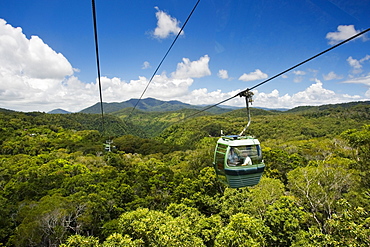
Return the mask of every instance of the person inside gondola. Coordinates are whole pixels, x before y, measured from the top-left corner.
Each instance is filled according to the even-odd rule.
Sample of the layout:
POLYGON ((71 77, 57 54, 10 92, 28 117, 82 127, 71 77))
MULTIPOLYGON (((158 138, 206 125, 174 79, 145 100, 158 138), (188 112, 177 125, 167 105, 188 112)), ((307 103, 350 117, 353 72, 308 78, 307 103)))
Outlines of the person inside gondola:
POLYGON ((229 152, 228 159, 228 165, 233 166, 235 166, 239 164, 240 163, 240 159, 236 152, 235 151, 233 147, 231 147, 229 152))
POLYGON ((247 152, 243 152, 242 154, 244 158, 244 162, 243 162, 242 166, 251 165, 252 165, 252 161, 250 157, 249 157, 247 152))

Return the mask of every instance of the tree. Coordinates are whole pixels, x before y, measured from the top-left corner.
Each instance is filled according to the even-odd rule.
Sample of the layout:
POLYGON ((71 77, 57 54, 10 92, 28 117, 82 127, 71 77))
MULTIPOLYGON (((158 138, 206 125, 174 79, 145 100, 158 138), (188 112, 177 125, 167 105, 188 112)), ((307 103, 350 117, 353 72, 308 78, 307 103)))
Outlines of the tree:
POLYGON ((143 242, 145 246, 190 246, 205 246, 201 238, 199 238, 191 227, 193 223, 190 218, 182 217, 177 217, 175 218, 168 214, 157 211, 146 209, 137 209, 137 210, 122 214, 119 221, 120 230, 120 234, 126 235, 135 240, 139 240, 143 242))
POLYGON ((336 210, 335 202, 342 198, 344 193, 348 192, 353 182, 352 174, 347 170, 338 167, 334 168, 324 164, 319 164, 317 167, 311 166, 296 169, 288 173, 288 187, 291 193, 299 199, 299 204, 305 208, 312 216, 317 225, 318 229, 323 233, 328 232, 325 225, 326 219, 331 219, 336 210))
POLYGON ((248 214, 256 218, 263 219, 265 213, 269 205, 273 204, 276 201, 283 195, 284 190, 284 186, 280 180, 269 178, 262 177, 262 178, 259 184, 251 188, 247 188, 235 189, 227 188, 224 193, 220 200, 221 214, 230 217, 235 214, 240 213, 248 214))
POLYGON ((363 183, 368 189, 370 186, 370 181, 369 177, 370 173, 369 171, 370 157, 370 125, 364 125, 362 130, 351 129, 344 132, 340 135, 346 140, 347 140, 350 145, 355 151, 354 158, 357 162, 356 168, 362 172, 363 183))
POLYGON ((315 226, 311 226, 307 232, 301 230, 297 235, 296 241, 292 245, 293 247, 304 246, 314 247, 317 246, 352 246, 357 247, 370 245, 370 221, 369 214, 362 207, 352 207, 346 200, 342 199, 336 202, 338 211, 332 218, 328 219, 327 224, 327 233, 320 232, 320 229, 315 226))
POLYGON ((96 237, 90 236, 73 235, 67 239, 66 244, 61 244, 60 247, 99 247, 99 241, 96 237))
POLYGON ((14 236, 13 235, 10 242, 17 246, 51 246, 63 243, 70 233, 79 233, 80 225, 79 219, 84 209, 84 205, 81 205, 57 194, 53 194, 55 195, 43 197, 39 202, 30 202, 29 204, 22 208, 19 216, 21 219, 21 224, 19 224, 14 236))
POLYGON ((267 246, 267 236, 271 233, 268 227, 264 225, 262 220, 256 219, 247 214, 239 213, 231 216, 230 222, 227 226, 220 231, 216 238, 215 247, 227 246, 230 247, 236 247, 267 246))
POLYGON ((118 233, 114 233, 107 238, 101 246, 104 247, 140 247, 144 245, 144 242, 140 240, 132 240, 128 235, 122 236, 122 235, 118 233))
POLYGON ((265 225, 269 227, 271 231, 271 236, 269 242, 269 246, 290 246, 295 240, 297 233, 304 229, 307 221, 308 216, 306 212, 304 212, 302 207, 299 207, 296 201, 297 199, 293 197, 289 196, 282 196, 280 199, 271 205, 268 206, 267 210, 264 215, 265 225))

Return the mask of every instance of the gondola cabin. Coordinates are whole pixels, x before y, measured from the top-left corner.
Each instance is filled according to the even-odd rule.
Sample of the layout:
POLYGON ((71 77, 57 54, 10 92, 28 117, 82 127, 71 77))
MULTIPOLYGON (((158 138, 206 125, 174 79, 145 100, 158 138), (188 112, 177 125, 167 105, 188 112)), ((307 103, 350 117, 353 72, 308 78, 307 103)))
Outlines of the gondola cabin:
POLYGON ((259 141, 250 136, 245 136, 234 135, 230 136, 222 136, 217 142, 214 155, 214 160, 213 164, 218 178, 232 188, 238 188, 250 186, 253 186, 259 183, 265 167, 262 158, 262 154, 259 141))

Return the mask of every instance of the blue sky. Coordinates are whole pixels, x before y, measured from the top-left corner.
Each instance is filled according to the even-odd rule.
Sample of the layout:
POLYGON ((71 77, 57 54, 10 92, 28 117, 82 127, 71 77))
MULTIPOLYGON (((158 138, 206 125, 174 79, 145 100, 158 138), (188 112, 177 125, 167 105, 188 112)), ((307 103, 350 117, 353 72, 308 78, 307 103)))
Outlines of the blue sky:
MULTIPOLYGON (((192 104, 215 104, 245 89, 249 88, 353 35, 370 27, 370 1, 316 0, 299 1, 249 0, 201 0, 198 6, 175 45, 162 65, 143 98, 152 97, 163 100, 177 100, 192 104)), ((1 0, 0 9, 0 107, 20 111, 49 111, 58 107, 75 112, 99 102, 91 5, 91 1, 52 0, 14 1, 1 0)), ((96 0, 96 4, 103 97, 103 102, 121 102, 133 98, 139 98, 150 78, 196 2, 179 0, 163 1, 142 0, 138 1, 96 0)), ((290 108, 301 105, 317 105, 366 100, 370 100, 370 34, 366 34, 255 89, 253 107, 290 108)), ((236 98, 225 104, 244 107, 244 99, 236 98)))

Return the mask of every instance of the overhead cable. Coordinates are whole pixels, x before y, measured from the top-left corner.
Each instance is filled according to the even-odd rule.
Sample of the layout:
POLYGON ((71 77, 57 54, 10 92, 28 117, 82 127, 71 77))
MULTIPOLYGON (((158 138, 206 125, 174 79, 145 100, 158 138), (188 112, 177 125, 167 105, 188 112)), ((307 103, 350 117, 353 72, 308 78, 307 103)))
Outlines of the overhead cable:
POLYGON ((188 116, 183 119, 178 121, 178 122, 194 116, 212 108, 216 106, 226 102, 238 96, 242 97, 243 96, 244 96, 246 92, 254 89, 290 71, 306 63, 311 60, 320 56, 344 44, 364 34, 369 31, 370 31, 370 27, 369 29, 364 30, 337 44, 315 55, 283 71, 261 82, 250 88, 248 88, 238 93, 237 94, 222 101, 213 105, 207 107, 199 111, 188 116))
POLYGON ((356 34, 349 38, 327 49, 313 56, 294 66, 268 79, 256 85, 249 89, 247 89, 241 92, 242 93, 249 90, 252 90, 279 76, 302 65, 307 62, 328 52, 354 39, 364 34, 369 31, 370 31, 370 28, 356 34))
POLYGON ((102 129, 104 132, 104 113, 103 106, 102 89, 101 85, 100 66, 99 58, 98 41, 97 27, 95 1, 96 0, 92 0, 92 9, 94 28, 95 45, 96 57, 97 69, 98 79, 99 89, 100 99, 100 103, 102 122, 102 129))
POLYGON ((132 114, 133 112, 136 108, 143 96, 147 90, 154 77, 165 59, 174 45, 178 38, 181 34, 184 28, 195 10, 198 5, 200 1, 201 0, 198 0, 192 10, 176 36, 174 40, 169 48, 160 62, 150 79, 142 93, 140 97, 133 108, 128 117, 129 118, 132 114))

